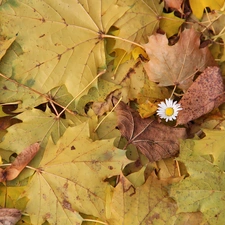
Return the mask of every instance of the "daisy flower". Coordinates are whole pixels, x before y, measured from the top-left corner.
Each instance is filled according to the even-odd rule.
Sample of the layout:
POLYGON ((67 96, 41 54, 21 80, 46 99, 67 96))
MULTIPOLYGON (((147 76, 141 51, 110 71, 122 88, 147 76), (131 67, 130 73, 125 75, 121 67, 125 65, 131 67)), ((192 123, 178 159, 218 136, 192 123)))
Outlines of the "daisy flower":
POLYGON ((177 104, 177 101, 172 102, 174 101, 171 99, 165 99, 165 102, 160 102, 162 103, 158 104, 157 114, 161 119, 165 119, 167 123, 167 121, 170 121, 175 120, 178 114, 178 111, 183 109, 180 106, 180 104, 177 104))

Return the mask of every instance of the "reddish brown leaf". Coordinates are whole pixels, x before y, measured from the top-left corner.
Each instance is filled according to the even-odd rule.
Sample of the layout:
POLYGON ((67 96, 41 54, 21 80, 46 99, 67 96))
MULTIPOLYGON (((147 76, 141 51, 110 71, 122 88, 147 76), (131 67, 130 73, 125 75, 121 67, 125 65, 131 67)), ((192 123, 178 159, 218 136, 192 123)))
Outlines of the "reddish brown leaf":
MULTIPOLYGON (((183 128, 176 128, 170 127, 160 123, 157 121, 150 118, 142 119, 138 113, 132 109, 128 107, 124 102, 120 102, 116 108, 115 111, 117 115, 118 121, 118 127, 122 135, 127 139, 129 144, 134 144, 151 162, 159 160, 163 158, 168 158, 176 155, 179 151, 179 139, 186 138, 186 130, 183 128)), ((114 97, 113 100, 114 104, 116 104, 118 100, 114 97)))
POLYGON ((208 67, 195 81, 190 87, 184 95, 179 103, 183 109, 179 113, 177 119, 177 124, 185 124, 192 120, 193 120, 211 111, 217 107, 225 101, 224 85, 220 70, 218 67, 208 67))
POLYGON ((12 208, 1 208, 0 211, 0 224, 5 225, 13 225, 17 223, 20 219, 21 218, 21 214, 20 210, 12 208))
POLYGON ((39 143, 34 143, 25 149, 21 152, 10 166, 5 169, 0 170, 0 182, 4 182, 8 180, 12 180, 16 178, 20 173, 34 157, 37 153, 39 149, 40 146, 39 143))
POLYGON ((0 120, 0 130, 5 130, 12 125, 20 122, 21 121, 15 118, 12 117, 14 116, 4 116, 6 117, 1 117, 0 120))
POLYGON ((193 78, 197 71, 202 71, 208 66, 212 66, 216 65, 215 61, 210 52, 208 47, 200 48, 200 34, 193 29, 185 29, 181 34, 179 40, 175 45, 171 46, 168 45, 168 40, 165 35, 157 34, 149 36, 149 41, 144 47, 150 59, 149 62, 144 64, 144 67, 150 80, 159 83, 160 86, 170 86, 175 85, 182 89, 186 91, 189 88, 193 81, 193 78))
POLYGON ((168 8, 175 9, 181 12, 182 12, 181 7, 181 6, 183 2, 183 0, 164 0, 165 4, 165 7, 168 8))

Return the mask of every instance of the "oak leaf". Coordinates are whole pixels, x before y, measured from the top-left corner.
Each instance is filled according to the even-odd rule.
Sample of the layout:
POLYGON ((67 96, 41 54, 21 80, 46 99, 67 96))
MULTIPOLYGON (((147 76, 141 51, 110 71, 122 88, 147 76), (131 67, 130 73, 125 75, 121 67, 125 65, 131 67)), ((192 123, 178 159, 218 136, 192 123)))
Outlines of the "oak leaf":
POLYGON ((203 48, 199 48, 200 44, 200 34, 192 28, 193 29, 187 29, 182 32, 179 40, 175 45, 171 46, 168 45, 168 40, 166 37, 166 35, 156 34, 149 37, 149 41, 144 47, 150 59, 150 61, 144 64, 144 67, 150 80, 159 83, 159 86, 168 86, 175 85, 184 90, 187 90, 192 83, 193 78, 197 71, 203 71, 207 66, 211 66, 216 65, 215 61, 210 52, 208 47, 203 48))
POLYGON ((223 80, 221 74, 219 67, 209 67, 202 72, 199 76, 194 82, 183 96, 179 103, 183 109, 179 113, 177 119, 177 124, 185 124, 190 121, 195 119, 211 111, 217 107, 225 101, 225 97, 223 80))
POLYGON ((26 148, 18 155, 14 161, 10 166, 3 170, 2 168, 0 171, 0 182, 5 182, 3 181, 11 180, 15 179, 28 164, 34 157, 37 153, 39 149, 40 146, 39 143, 35 143, 30 146, 26 148))
MULTIPOLYGON (((122 135, 128 140, 128 144, 134 144, 151 162, 159 160, 163 158, 168 158, 176 155, 179 151, 179 139, 186 137, 186 130, 183 128, 175 128, 164 125, 155 120, 150 118, 142 119, 138 113, 134 110, 130 108, 124 103, 120 102, 114 111, 117 113, 118 121, 118 127, 122 135)), ((116 104, 118 100, 115 98, 113 98, 113 103, 116 104)))

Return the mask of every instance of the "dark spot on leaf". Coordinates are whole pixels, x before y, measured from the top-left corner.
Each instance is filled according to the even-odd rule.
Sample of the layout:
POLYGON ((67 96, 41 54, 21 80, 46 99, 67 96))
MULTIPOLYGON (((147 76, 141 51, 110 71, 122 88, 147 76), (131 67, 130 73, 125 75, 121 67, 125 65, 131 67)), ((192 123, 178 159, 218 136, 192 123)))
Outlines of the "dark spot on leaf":
POLYGON ((42 34, 42 35, 38 37, 41 38, 45 36, 45 34, 42 34))
POLYGON ((62 203, 63 208, 67 209, 71 211, 73 211, 72 206, 71 208, 71 203, 70 203, 66 200, 64 199, 62 203))
POLYGON ((66 189, 68 188, 68 182, 67 182, 62 186, 66 189))
POLYGON ((28 81, 27 79, 26 86, 30 87, 34 85, 35 81, 34 79, 29 79, 28 81))
POLYGON ((75 146, 71 146, 71 150, 75 150, 76 149, 75 146))
POLYGON ((113 170, 113 167, 112 166, 108 166, 109 169, 112 170, 113 170))

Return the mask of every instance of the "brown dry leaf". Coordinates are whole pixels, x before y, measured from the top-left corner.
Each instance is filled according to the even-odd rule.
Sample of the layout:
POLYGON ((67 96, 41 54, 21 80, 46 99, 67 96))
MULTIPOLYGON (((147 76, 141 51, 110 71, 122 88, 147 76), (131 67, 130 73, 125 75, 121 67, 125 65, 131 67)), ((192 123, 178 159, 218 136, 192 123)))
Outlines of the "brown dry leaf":
POLYGON ((21 218, 21 214, 20 210, 12 208, 1 208, 0 211, 0 225, 13 225, 17 223, 20 219, 21 218))
POLYGON ((183 2, 183 0, 164 0, 165 4, 166 9, 167 8, 176 9, 178 11, 182 12, 181 6, 183 2))
POLYGON ((194 75, 199 71, 203 71, 207 66, 212 66, 216 65, 215 61, 210 52, 208 47, 203 48, 199 48, 200 44, 200 34, 192 28, 193 29, 187 29, 182 32, 179 40, 175 45, 171 46, 168 45, 168 40, 166 37, 166 35, 156 34, 149 37, 149 41, 144 47, 150 59, 149 62, 144 64, 144 67, 150 80, 159 83, 159 86, 168 86, 175 85, 184 90, 187 90, 192 83, 194 75))
POLYGON ((14 116, 3 116, 5 117, 0 117, 0 130, 5 130, 12 125, 13 125, 20 122, 21 121, 15 118, 12 117, 14 116))
MULTIPOLYGON (((160 123, 157 121, 150 118, 142 119, 138 113, 134 110, 129 107, 124 103, 120 102, 116 108, 115 111, 117 115, 118 123, 118 127, 122 135, 128 140, 128 144, 132 144, 136 146, 141 152, 143 154, 152 162, 157 161, 163 158, 168 158, 176 155, 179 151, 179 139, 182 139, 186 137, 186 130, 183 128, 176 128, 170 127, 160 123)), ((114 97, 113 100, 114 105, 119 101, 114 97)))
POLYGON ((225 101, 225 97, 223 80, 222 78, 220 69, 217 67, 208 67, 195 81, 190 87, 184 95, 179 103, 183 110, 180 111, 177 118, 177 124, 185 124, 190 121, 195 119, 211 111, 217 107, 225 101))
POLYGON ((34 157, 37 153, 38 151, 40 146, 39 143, 35 143, 26 148, 21 152, 10 166, 3 170, 2 168, 0 171, 0 182, 4 182, 8 180, 12 180, 16 178, 27 165, 34 157))

